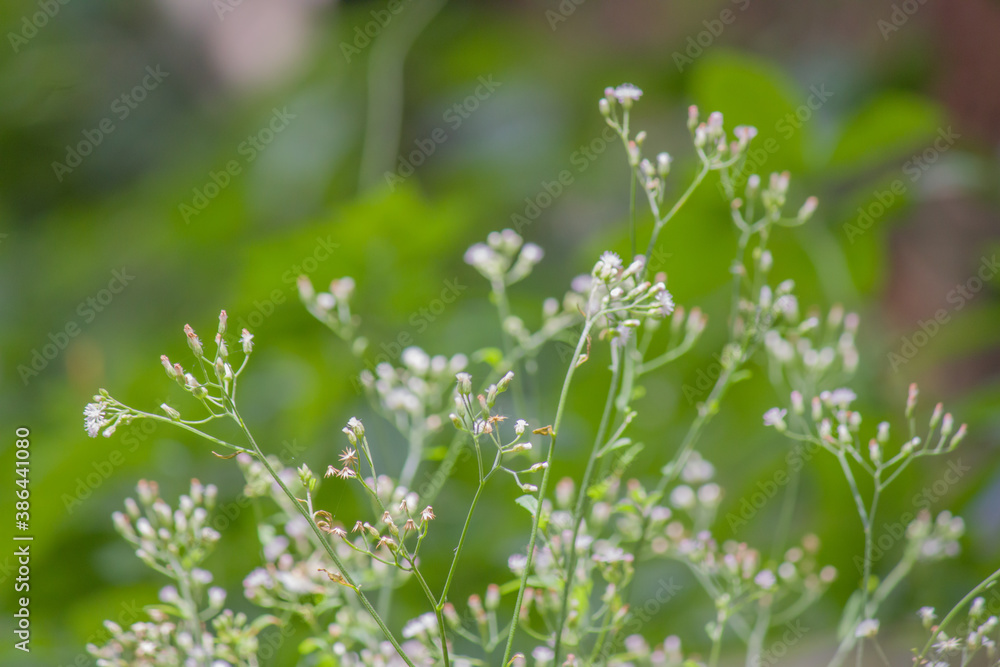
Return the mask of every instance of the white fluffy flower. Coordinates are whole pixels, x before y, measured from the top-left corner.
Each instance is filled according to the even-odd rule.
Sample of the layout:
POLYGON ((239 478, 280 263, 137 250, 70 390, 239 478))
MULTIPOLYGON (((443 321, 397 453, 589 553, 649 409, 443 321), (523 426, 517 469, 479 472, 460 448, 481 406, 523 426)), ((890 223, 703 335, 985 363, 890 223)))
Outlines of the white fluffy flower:
POLYGON ((105 404, 102 402, 93 403, 87 404, 83 413, 85 417, 85 427, 90 437, 95 438, 101 430, 108 422, 104 414, 105 404))
POLYGON ((623 104, 627 101, 632 102, 639 100, 644 92, 641 89, 634 85, 629 83, 625 83, 616 87, 613 92, 614 97, 618 100, 618 102, 623 104))
POLYGON ((241 342, 243 350, 245 354, 250 354, 252 350, 253 346, 253 335, 248 330, 244 328, 241 335, 241 342))
POLYGON ((876 636, 879 630, 880 622, 876 619, 866 619, 859 623, 855 631, 855 636, 861 638, 870 638, 876 636))

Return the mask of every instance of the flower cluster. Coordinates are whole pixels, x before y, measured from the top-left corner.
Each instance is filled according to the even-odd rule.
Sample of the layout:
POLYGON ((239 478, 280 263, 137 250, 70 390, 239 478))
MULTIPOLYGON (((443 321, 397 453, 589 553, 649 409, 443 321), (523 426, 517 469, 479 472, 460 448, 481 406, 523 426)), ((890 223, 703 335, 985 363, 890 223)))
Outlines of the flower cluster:
MULTIPOLYGON (((652 159, 644 157, 642 149, 646 139, 646 132, 640 131, 633 138, 630 133, 630 112, 635 102, 641 98, 643 91, 631 84, 624 84, 615 88, 606 88, 604 97, 599 100, 599 109, 607 124, 621 136, 625 145, 629 164, 633 168, 655 214, 663 202, 666 191, 665 180, 670 173, 673 159, 668 152, 660 152, 652 159)), ((757 134, 757 129, 751 126, 734 127, 731 139, 724 127, 723 114, 717 111, 710 114, 705 121, 701 121, 698 108, 692 105, 688 111, 688 125, 696 151, 706 170, 719 170, 733 166, 744 157, 750 142, 757 134)))
MULTIPOLYGON (((161 356, 164 371, 208 412, 194 420, 165 404, 157 415, 130 408, 101 390, 84 410, 84 426, 92 438, 136 419, 158 419, 230 450, 246 482, 242 495, 256 501, 261 563, 242 580, 245 598, 268 612, 253 621, 225 609, 225 594, 201 566, 220 537, 208 522, 217 491, 195 481, 173 510, 148 481, 112 520, 146 565, 170 578, 148 620, 125 629, 110 623, 111 640, 88 648, 101 665, 256 665, 257 633, 281 617, 311 629, 298 648, 304 664, 387 666, 445 665, 717 667, 725 643, 736 634, 747 645, 747 664, 761 663, 769 631, 797 618, 827 590, 838 572, 819 560, 820 540, 813 534, 788 542, 793 512, 786 512, 767 551, 719 533, 719 512, 726 498, 712 464, 698 452, 699 440, 734 385, 749 375, 762 347, 767 379, 787 401, 763 413, 763 425, 803 446, 826 451, 845 475, 865 537, 864 553, 855 560, 862 583, 841 619, 835 667, 853 650, 862 665, 866 646, 878 640, 880 606, 918 563, 956 556, 965 525, 948 511, 902 517, 899 562, 883 577, 874 570, 888 547, 875 540, 880 497, 913 461, 954 451, 967 433, 939 403, 918 430, 916 386, 909 390, 902 429, 885 421, 870 429, 857 408, 858 396, 845 384, 858 367, 857 316, 836 305, 822 318, 813 310, 802 316, 792 281, 772 282, 771 232, 805 223, 818 207, 814 196, 786 216, 789 174, 749 175, 746 150, 756 131, 744 126, 727 133, 721 112, 703 117, 691 106, 688 125, 701 168, 673 206, 664 205, 672 160, 667 152, 644 158, 645 134, 629 127, 641 89, 627 83, 605 91, 599 110, 621 139, 636 191, 645 196, 654 221, 646 252, 636 251, 636 216, 631 215, 631 261, 609 250, 559 298, 545 298, 536 332, 514 310, 507 289, 529 276, 544 253, 511 229, 495 232, 468 249, 464 260, 487 280, 499 320, 499 342, 472 354, 432 355, 415 346, 359 376, 375 414, 393 426, 406 442, 405 456, 373 456, 365 421, 353 416, 341 430, 347 442, 329 455, 324 475, 315 475, 306 463, 264 453, 237 408, 237 381, 255 344, 249 331, 227 338, 227 312, 221 312, 212 355, 191 325, 183 329, 195 363, 188 369, 161 356), (647 453, 630 428, 643 406, 645 377, 692 349, 708 323, 700 309, 676 307, 664 274, 651 275, 649 263, 661 232, 710 172, 717 172, 737 234, 729 311, 718 373, 700 394, 684 392, 698 412, 681 438, 653 438, 647 453), (458 594, 465 543, 483 537, 481 516, 496 473, 510 475, 520 492, 513 501, 530 515, 531 530, 506 561, 514 579, 458 594), (561 437, 576 372, 596 375, 607 369, 607 394, 589 452, 580 443, 580 420, 561 437), (689 585, 705 600, 701 607, 685 591, 684 604, 705 623, 705 635, 682 647, 676 635, 653 645, 647 625, 653 614, 689 585), (462 522, 451 501, 435 500, 463 454, 473 457, 475 490, 462 522), (403 586, 423 594, 428 605, 398 629, 385 620, 403 586), (557 400, 544 400, 548 382, 540 354, 554 343, 565 368, 557 400), (428 541, 437 506, 460 530, 453 544, 428 541), (424 548, 448 555, 443 582, 423 571, 424 548), (555 467, 578 454, 584 463, 582 477, 549 481, 555 467), (232 421, 242 445, 201 429, 221 417, 232 421), (361 501, 364 511, 329 505, 323 484, 361 501), (638 456, 668 454, 634 474, 638 456), (637 588, 658 573, 665 573, 656 592, 637 588), (415 482, 433 466, 426 485, 415 482)), ((1000 579, 1000 570, 971 591, 938 625, 933 608, 919 612, 931 635, 916 664, 965 664, 980 650, 993 662, 1000 626, 981 596, 973 601, 963 625, 950 625, 971 599, 1000 579)), ((355 281, 343 277, 318 293, 308 278, 299 278, 299 293, 308 310, 360 355, 367 344, 351 306, 355 281)), ((795 508, 797 484, 788 484, 786 508, 795 508)))
POLYGON ((465 254, 465 262, 474 268, 493 284, 511 285, 527 277, 544 256, 543 250, 534 243, 526 243, 518 233, 510 229, 504 229, 503 231, 490 233, 486 243, 478 243, 470 247, 465 254))
POLYGON ((355 291, 355 281, 350 277, 343 277, 332 281, 329 286, 329 291, 317 292, 308 276, 302 275, 296 280, 300 298, 309 312, 338 336, 344 340, 352 343, 352 351, 359 356, 367 349, 367 339, 357 336, 357 330, 360 324, 360 317, 352 312, 350 303, 355 291))
POLYGON ((923 626, 932 633, 929 640, 930 648, 929 658, 926 664, 930 667, 950 667, 955 664, 972 664, 978 653, 985 656, 986 664, 997 665, 998 652, 997 648, 1000 641, 1000 623, 996 614, 990 614, 991 608, 984 597, 977 597, 972 600, 963 623, 953 632, 945 632, 934 622, 938 619, 933 607, 923 607, 917 612, 923 626))
POLYGON ((213 574, 199 567, 221 536, 207 524, 217 493, 215 487, 192 480, 189 493, 180 497, 177 508, 173 509, 161 498, 155 482, 139 481, 137 499, 126 498, 124 512, 114 512, 113 519, 116 529, 136 550, 136 555, 148 565, 173 580, 177 584, 164 587, 159 594, 161 604, 147 610, 150 620, 137 622, 125 629, 109 621, 105 625, 111 636, 102 646, 88 645, 88 651, 101 667, 151 666, 156 665, 182 666, 211 663, 218 666, 253 667, 257 666, 258 632, 277 620, 264 615, 251 624, 246 616, 224 609, 226 594, 222 588, 210 586, 213 574))
POLYGON ((226 610, 211 620, 211 630, 193 636, 181 623, 171 620, 169 616, 154 607, 148 610, 151 620, 147 622, 136 622, 125 628, 111 621, 105 621, 105 628, 113 638, 103 646, 88 645, 88 651, 94 658, 98 667, 186 667, 199 664, 211 664, 215 667, 257 667, 258 635, 261 628, 248 623, 246 615, 226 610))
POLYGON ((112 516, 115 527, 121 536, 136 548, 136 555, 155 569, 172 573, 177 576, 201 563, 211 552, 220 537, 219 533, 208 524, 209 511, 214 507, 217 491, 214 485, 203 486, 198 480, 192 480, 189 494, 181 496, 178 508, 174 510, 160 497, 156 483, 143 480, 137 486, 138 503, 133 497, 125 500, 125 512, 115 512, 112 516))
POLYGON ((388 363, 380 363, 373 372, 366 370, 361 372, 360 379, 374 405, 404 434, 411 434, 415 431, 435 431, 440 428, 455 374, 464 370, 469 362, 465 354, 457 354, 452 356, 436 355, 432 357, 419 347, 412 346, 403 350, 401 357, 402 365, 397 368, 388 363))
POLYGON ((773 373, 783 373, 788 384, 802 393, 810 393, 810 388, 824 386, 835 386, 852 376, 857 368, 859 359, 855 341, 859 320, 856 313, 846 313, 840 305, 832 307, 825 319, 812 315, 800 322, 794 312, 794 297, 784 296, 787 321, 793 325, 780 330, 776 328, 767 330, 764 341, 773 373))

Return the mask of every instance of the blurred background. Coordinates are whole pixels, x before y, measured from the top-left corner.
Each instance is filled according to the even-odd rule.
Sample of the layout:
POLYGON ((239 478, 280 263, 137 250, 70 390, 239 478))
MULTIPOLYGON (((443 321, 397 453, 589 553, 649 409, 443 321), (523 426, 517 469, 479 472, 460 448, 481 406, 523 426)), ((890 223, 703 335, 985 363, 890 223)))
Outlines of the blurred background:
MULTIPOLYGON (((791 0, 470 2, 434 0, 339 2, 331 0, 153 0, 135 3, 70 0, 15 0, 0 7, 0 292, 2 458, 12 470, 14 427, 32 428, 32 654, 13 651, 6 611, 0 662, 21 665, 88 665, 83 645, 102 636, 101 622, 154 602, 164 580, 144 567, 112 529, 110 515, 143 477, 159 480, 165 496, 174 500, 193 476, 218 485, 223 505, 241 492, 239 471, 181 432, 140 425, 107 439, 86 437, 80 412, 98 386, 134 406, 151 409, 179 392, 164 376, 157 355, 187 356, 182 326, 213 327, 220 307, 258 338, 242 401, 260 442, 322 471, 342 445, 341 426, 352 415, 362 416, 388 461, 403 445, 370 411, 351 380, 380 353, 409 338, 432 353, 470 352, 499 340, 485 285, 461 260, 465 248, 524 215, 523 235, 547 249, 546 260, 513 294, 515 310, 536 325, 544 297, 560 294, 605 248, 627 249, 628 175, 620 145, 606 140, 596 102, 605 87, 629 80, 646 91, 632 122, 649 133, 648 150, 674 154, 673 192, 685 188, 694 166, 685 124, 688 104, 724 112, 728 125, 756 125, 759 171, 791 170, 793 203, 815 193, 821 205, 812 222, 774 238, 775 278, 795 277, 803 305, 841 303, 862 315, 859 403, 871 423, 901 414, 908 382, 920 381, 924 411, 941 399, 972 433, 955 458, 972 469, 933 505, 965 516, 969 530, 959 559, 918 569, 883 608, 897 656, 924 637, 914 613, 921 604, 947 608, 1000 562, 1000 348, 998 150, 1000 124, 1000 4, 990 0, 839 2, 791 0), (300 272, 319 284, 351 274, 371 351, 360 361, 301 308, 293 284, 300 272), (573 179, 557 197, 540 197, 564 169, 573 179)), ((648 444, 634 475, 655 475, 654 454, 673 451, 694 410, 680 388, 696 384, 723 342, 729 263, 736 242, 714 175, 661 238, 662 264, 677 302, 709 311, 710 328, 694 352, 647 382, 635 438, 648 444)), ((762 373, 736 387, 701 442, 727 493, 722 515, 782 466, 788 443, 760 426, 760 415, 778 401, 762 373)), ((828 596, 811 611, 805 626, 830 629, 858 580, 852 558, 862 550, 862 533, 845 484, 832 462, 818 456, 806 470, 794 531, 820 535, 824 559, 842 572, 828 596)), ((496 485, 478 518, 456 589, 461 597, 505 577, 507 555, 521 549, 528 526, 510 485, 496 485)), ((253 610, 242 598, 241 579, 259 563, 251 515, 235 519, 208 564, 237 609, 253 610)), ((577 384, 557 473, 579 475, 606 381, 596 364, 577 384)), ((690 585, 646 626, 651 641, 678 632, 702 651, 709 602, 690 585)), ((436 503, 442 537, 427 557, 433 581, 457 534, 471 488, 461 469, 436 503)), ((916 464, 902 479, 881 515, 893 522, 943 471, 916 464)), ((807 634, 787 660, 825 663, 834 640, 827 630, 807 634)), ((765 545, 780 503, 770 503, 737 537, 765 545)), ((14 604, 12 548, 0 550, 3 609, 14 604)), ((424 611, 413 587, 397 598, 393 625, 424 611)), ((286 642, 275 664, 295 664, 295 642, 286 642)), ((542 374, 557 386, 560 362, 553 354, 542 374)), ((358 500, 331 492, 326 502, 347 509, 358 500)), ((12 508, 0 532, 10 545, 12 508)))

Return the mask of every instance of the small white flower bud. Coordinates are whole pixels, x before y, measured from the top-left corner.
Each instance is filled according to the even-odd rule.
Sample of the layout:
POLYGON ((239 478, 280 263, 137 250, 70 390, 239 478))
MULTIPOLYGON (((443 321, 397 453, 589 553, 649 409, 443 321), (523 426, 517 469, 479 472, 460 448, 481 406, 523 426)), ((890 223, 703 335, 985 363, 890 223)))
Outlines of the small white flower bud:
POLYGON ((458 393, 464 396, 472 395, 471 375, 468 373, 463 372, 456 375, 458 393))
POLYGON ((890 426, 888 422, 881 422, 878 426, 878 431, 876 436, 877 440, 880 444, 885 444, 888 442, 890 435, 890 426))
POLYGON ((506 391, 510 383, 514 376, 514 374, 512 371, 508 371, 497 383, 497 390, 499 394, 506 391))
POLYGON ((817 208, 818 204, 818 199, 812 195, 811 197, 807 198, 798 213, 797 218, 799 221, 804 223, 810 219, 817 208))
POLYGON ((184 330, 187 337, 189 346, 197 357, 203 357, 203 348, 199 338, 195 333, 192 327, 188 324, 185 324, 184 330))
POLYGON ((300 275, 297 279, 297 286, 301 300, 307 303, 312 301, 315 296, 315 290, 308 276, 304 275, 300 275))
POLYGON ((252 340, 254 336, 248 330, 244 328, 241 334, 241 341, 242 347, 244 354, 248 355, 252 352, 253 346, 252 340))
POLYGON ((662 179, 670 173, 670 169, 672 162, 672 158, 669 153, 662 152, 657 155, 657 173, 662 179))

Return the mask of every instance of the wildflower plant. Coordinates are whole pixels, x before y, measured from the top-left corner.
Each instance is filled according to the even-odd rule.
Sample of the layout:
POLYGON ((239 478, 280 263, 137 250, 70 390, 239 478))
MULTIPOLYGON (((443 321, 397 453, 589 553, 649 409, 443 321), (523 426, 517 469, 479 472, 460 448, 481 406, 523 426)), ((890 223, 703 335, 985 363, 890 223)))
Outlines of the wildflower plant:
MULTIPOLYGON (((467 250, 464 261, 487 281, 499 324, 499 349, 432 356, 416 346, 358 376, 375 413, 398 431, 408 445, 398 470, 378 468, 364 422, 348 420, 322 474, 283 464, 258 444, 238 407, 237 386, 254 350, 254 337, 247 329, 232 337, 223 310, 210 351, 190 325, 183 330, 195 362, 188 369, 161 356, 166 375, 192 396, 193 411, 164 404, 157 413, 130 408, 102 389, 84 411, 87 434, 110 437, 118 426, 143 418, 169 423, 205 439, 243 472, 248 497, 268 500, 274 510, 257 523, 264 561, 243 580, 245 597, 263 611, 255 620, 224 610, 224 595, 199 565, 220 536, 206 524, 216 491, 196 482, 172 511, 149 481, 113 520, 144 563, 172 581, 149 612, 150 621, 124 629, 110 624, 111 640, 89 649, 101 665, 155 664, 220 665, 256 665, 256 635, 267 626, 299 621, 311 630, 299 653, 342 665, 717 665, 726 640, 745 645, 748 664, 760 664, 769 632, 800 617, 837 578, 815 535, 789 536, 797 485, 791 483, 772 544, 756 546, 727 537, 719 512, 725 498, 712 465, 697 447, 730 390, 759 362, 783 403, 763 414, 763 425, 796 444, 821 449, 836 461, 852 494, 866 544, 858 562, 862 582, 843 615, 831 666, 878 645, 879 613, 888 596, 920 562, 955 556, 965 526, 948 512, 921 514, 909 525, 900 562, 880 576, 873 555, 873 529, 880 499, 908 465, 955 450, 967 432, 938 404, 928 419, 918 415, 915 385, 906 401, 904 438, 885 421, 870 429, 852 404, 857 396, 846 386, 860 363, 855 343, 859 317, 838 307, 802 314, 792 280, 772 281, 770 239, 784 228, 806 224, 818 206, 815 197, 789 208, 789 174, 746 175, 747 148, 757 132, 746 125, 727 131, 722 114, 689 109, 688 124, 698 165, 694 178, 674 201, 669 198, 672 158, 667 152, 646 157, 646 132, 633 133, 631 115, 643 92, 628 84, 607 89, 598 110, 621 140, 632 181, 629 258, 607 251, 563 292, 544 301, 537 331, 512 309, 508 291, 529 276, 545 253, 512 230, 497 231, 467 250), (699 308, 676 304, 664 274, 650 275, 649 264, 661 232, 713 171, 720 178, 737 240, 720 372, 678 443, 656 443, 668 455, 647 475, 632 470, 644 445, 632 438, 640 382, 693 349, 709 322, 699 308), (479 507, 496 499, 498 485, 517 490, 517 505, 531 517, 523 548, 508 557, 509 579, 458 592, 456 579, 479 507), (683 566, 711 604, 702 637, 649 637, 633 604, 637 574, 667 560, 683 566), (606 359, 607 393, 581 478, 553 477, 561 433, 577 373, 603 373, 595 359, 606 359), (539 387, 539 355, 568 340, 572 348, 551 414, 526 387, 539 387), (474 456, 474 490, 466 509, 435 509, 435 499, 463 452, 474 456), (443 512, 462 527, 441 580, 423 569, 422 548, 445 539, 434 523, 443 512), (327 484, 354 489, 368 507, 359 517, 340 517, 318 503, 318 488, 327 484), (396 589, 411 586, 427 599, 425 612, 394 629, 386 621, 396 589), (644 199, 653 220, 644 252, 639 252, 635 199, 644 199), (446 451, 431 482, 414 488, 418 472, 433 466, 432 448, 446 451), (231 443, 208 429, 218 420, 234 423, 242 439, 231 443)), ((984 613, 982 593, 1000 576, 1000 571, 972 591, 938 624, 932 608, 919 613, 931 635, 916 657, 920 664, 950 664, 981 651, 996 661, 997 619, 984 613)), ((320 292, 303 276, 297 284, 306 309, 359 355, 367 348, 360 318, 352 309, 354 281, 344 276, 320 292)))

